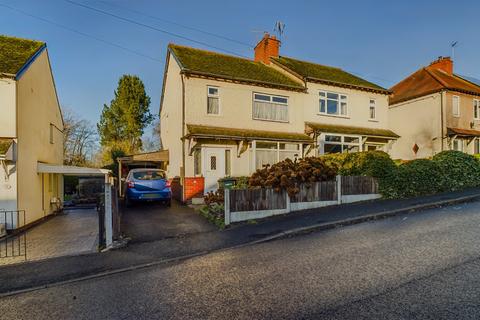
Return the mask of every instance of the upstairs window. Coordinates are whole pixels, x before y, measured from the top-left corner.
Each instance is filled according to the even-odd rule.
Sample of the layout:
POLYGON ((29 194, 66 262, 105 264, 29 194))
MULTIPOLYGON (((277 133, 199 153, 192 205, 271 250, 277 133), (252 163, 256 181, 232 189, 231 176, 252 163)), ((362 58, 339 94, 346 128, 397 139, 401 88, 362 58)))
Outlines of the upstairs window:
POLYGON ((453 116, 457 116, 456 117, 460 116, 460 97, 458 96, 453 96, 452 99, 452 112, 453 116))
POLYGON ((474 117, 475 120, 480 120, 480 100, 475 100, 477 99, 473 100, 474 117))
POLYGON ((347 102, 347 96, 341 94, 323 91, 318 92, 320 96, 319 103, 319 113, 322 114, 341 116, 347 116, 348 112, 347 107, 348 109, 347 102))
POLYGON ((219 109, 219 89, 218 87, 208 86, 207 89, 207 114, 216 115, 218 115, 220 110, 219 109))
POLYGON ((253 100, 253 119, 262 120, 278 121, 283 122, 288 122, 288 98, 286 97, 269 95, 265 94, 258 93, 254 93, 253 100))
POLYGON ((369 106, 369 119, 373 120, 376 119, 376 100, 374 99, 370 99, 369 106))

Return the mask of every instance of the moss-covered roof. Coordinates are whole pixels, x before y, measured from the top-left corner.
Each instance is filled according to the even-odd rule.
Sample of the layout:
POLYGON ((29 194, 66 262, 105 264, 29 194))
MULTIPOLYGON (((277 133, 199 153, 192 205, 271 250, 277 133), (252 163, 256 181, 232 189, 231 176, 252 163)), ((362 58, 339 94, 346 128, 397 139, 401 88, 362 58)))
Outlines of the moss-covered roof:
POLYGON ((4 138, 0 138, 0 156, 6 154, 13 142, 13 139, 4 138))
POLYGON ((204 50, 172 44, 170 43, 169 48, 181 65, 183 73, 194 74, 206 76, 214 76, 220 78, 263 85, 301 90, 305 89, 303 85, 273 68, 269 67, 262 63, 251 60, 204 50))
POLYGON ((275 57, 271 60, 294 72, 308 81, 329 83, 335 85, 344 85, 364 89, 383 92, 387 94, 388 90, 382 87, 356 76, 345 71, 339 68, 308 62, 286 57, 275 57))
POLYGON ((399 135, 388 129, 380 129, 365 127, 346 126, 329 124, 319 123, 306 122, 307 131, 313 131, 329 133, 354 134, 360 135, 380 137, 393 138, 399 138, 399 135))
POLYGON ((4 73, 14 75, 16 75, 20 70, 28 61, 41 47, 45 45, 43 42, 0 35, 0 73, 4 73))
POLYGON ((188 133, 187 137, 224 138, 222 139, 241 140, 267 140, 284 141, 307 142, 313 142, 312 138, 305 134, 301 133, 296 133, 282 132, 258 130, 237 129, 231 128, 196 125, 187 124, 188 133))

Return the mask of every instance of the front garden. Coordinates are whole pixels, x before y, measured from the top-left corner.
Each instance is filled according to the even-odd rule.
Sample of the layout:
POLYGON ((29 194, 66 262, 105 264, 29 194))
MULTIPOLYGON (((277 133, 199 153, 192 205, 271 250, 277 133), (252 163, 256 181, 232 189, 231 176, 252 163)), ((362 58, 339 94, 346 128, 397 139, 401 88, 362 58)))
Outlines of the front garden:
MULTIPOLYGON (((299 191, 301 186, 308 187, 319 182, 335 180, 337 175, 348 176, 369 176, 377 179, 379 192, 383 198, 390 199, 408 198, 433 194, 442 192, 455 191, 480 186, 480 160, 473 156, 457 151, 445 151, 438 154, 429 159, 418 159, 410 161, 393 161, 387 153, 379 151, 369 151, 347 154, 331 154, 318 157, 311 157, 293 161, 289 159, 258 170, 250 177, 234 178, 238 182, 231 188, 236 189, 257 189, 270 188, 277 192, 286 191, 290 197, 294 197, 299 191)), ((220 227, 224 228, 224 190, 220 189, 214 193, 210 193, 205 196, 205 207, 201 209, 201 213, 209 220, 220 227)), ((219 185, 223 185, 222 180, 219 185)))

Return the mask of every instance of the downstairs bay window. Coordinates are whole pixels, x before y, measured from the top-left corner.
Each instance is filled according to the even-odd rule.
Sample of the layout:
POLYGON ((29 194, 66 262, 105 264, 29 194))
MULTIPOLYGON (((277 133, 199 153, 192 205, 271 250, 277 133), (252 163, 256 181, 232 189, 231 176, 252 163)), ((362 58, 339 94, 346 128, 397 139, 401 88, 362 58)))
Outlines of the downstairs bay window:
POLYGON ((361 151, 361 136, 330 134, 322 134, 319 138, 319 154, 340 153, 344 153, 357 152, 361 151))
POLYGON ((301 144, 297 143, 269 142, 259 141, 255 141, 250 144, 251 158, 254 164, 253 167, 254 170, 263 168, 267 164, 271 165, 284 160, 288 158, 292 160, 296 158, 300 158, 302 154, 302 149, 301 144))

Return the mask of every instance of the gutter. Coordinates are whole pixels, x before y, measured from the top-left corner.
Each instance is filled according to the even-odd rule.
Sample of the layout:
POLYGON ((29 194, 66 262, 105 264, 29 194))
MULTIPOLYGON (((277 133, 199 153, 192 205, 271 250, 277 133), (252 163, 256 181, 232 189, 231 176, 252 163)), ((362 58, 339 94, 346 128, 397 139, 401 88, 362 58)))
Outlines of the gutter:
POLYGON ((300 86, 287 85, 283 84, 278 84, 262 81, 228 76, 215 74, 204 72, 194 71, 187 69, 182 69, 181 73, 186 75, 201 76, 228 80, 248 83, 250 84, 254 84, 284 89, 295 91, 306 92, 307 88, 300 86))

